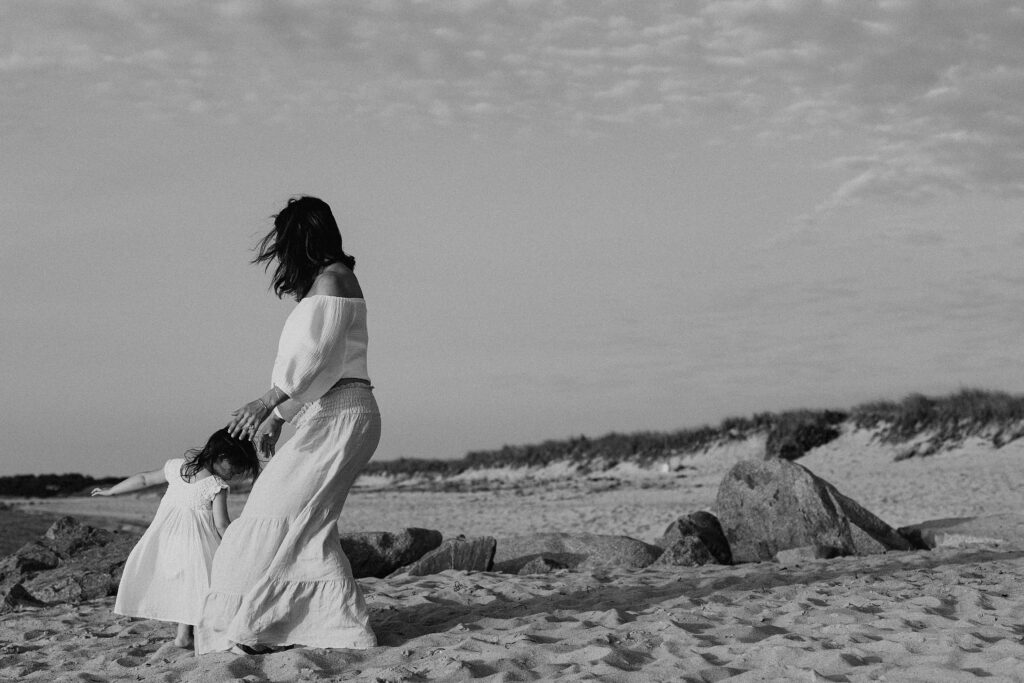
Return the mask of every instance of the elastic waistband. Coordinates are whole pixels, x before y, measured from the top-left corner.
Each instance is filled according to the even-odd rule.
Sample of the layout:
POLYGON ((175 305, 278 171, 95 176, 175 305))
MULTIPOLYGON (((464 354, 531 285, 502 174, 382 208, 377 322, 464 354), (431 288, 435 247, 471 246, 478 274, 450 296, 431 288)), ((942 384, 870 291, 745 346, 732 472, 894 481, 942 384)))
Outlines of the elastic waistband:
POLYGON ((335 383, 328 391, 332 391, 345 386, 354 385, 361 385, 372 389, 373 388, 369 380, 358 378, 342 378, 335 383))
POLYGON ((293 417, 292 422, 295 426, 319 419, 329 419, 343 412, 368 413, 379 414, 379 409, 373 394, 373 386, 362 382, 348 382, 333 387, 319 399, 307 404, 293 417))

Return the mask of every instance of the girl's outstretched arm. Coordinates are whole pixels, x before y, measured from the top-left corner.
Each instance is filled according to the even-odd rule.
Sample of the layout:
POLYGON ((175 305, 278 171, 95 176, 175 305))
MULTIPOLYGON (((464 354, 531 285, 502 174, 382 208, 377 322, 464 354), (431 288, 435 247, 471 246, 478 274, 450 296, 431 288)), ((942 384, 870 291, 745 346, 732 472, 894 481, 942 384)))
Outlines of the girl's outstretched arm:
POLYGON ((212 504, 212 509, 215 525, 222 538, 231 520, 227 508, 227 499, 228 491, 225 489, 221 489, 214 498, 212 504))
POLYGON ((140 490, 168 482, 162 468, 160 469, 136 474, 131 476, 108 489, 97 488, 92 490, 91 496, 110 496, 122 494, 140 490))

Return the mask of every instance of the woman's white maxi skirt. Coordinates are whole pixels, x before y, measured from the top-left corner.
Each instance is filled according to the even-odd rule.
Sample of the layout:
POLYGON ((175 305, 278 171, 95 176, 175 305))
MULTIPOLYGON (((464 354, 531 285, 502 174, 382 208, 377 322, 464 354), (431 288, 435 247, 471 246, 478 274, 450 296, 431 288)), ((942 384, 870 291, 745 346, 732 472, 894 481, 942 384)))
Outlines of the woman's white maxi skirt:
POLYGON ((299 645, 322 648, 367 648, 377 645, 363 597, 340 545, 337 522, 351 485, 375 451, 381 433, 380 413, 370 387, 347 383, 306 406, 293 420, 297 430, 266 467, 254 484, 241 516, 230 524, 214 557, 209 587, 196 633, 196 653, 227 650, 235 643, 252 646, 299 645))

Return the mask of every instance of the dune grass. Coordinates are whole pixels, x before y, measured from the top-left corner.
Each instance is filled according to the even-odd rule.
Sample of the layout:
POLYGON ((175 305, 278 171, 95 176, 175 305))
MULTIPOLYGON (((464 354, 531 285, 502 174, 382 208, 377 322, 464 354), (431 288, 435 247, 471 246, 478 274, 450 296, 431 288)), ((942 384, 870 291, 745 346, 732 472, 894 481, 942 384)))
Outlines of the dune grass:
POLYGON ((902 443, 919 439, 922 443, 906 452, 905 456, 929 455, 971 437, 982 437, 990 440, 994 446, 1000 447, 1024 435, 1024 395, 995 391, 965 388, 956 393, 941 397, 928 397, 921 394, 911 394, 899 402, 882 401, 863 404, 853 409, 850 417, 858 427, 877 430, 879 438, 888 443, 902 443))
POLYGON ((845 413, 829 410, 820 411, 801 410, 779 413, 762 413, 746 418, 727 418, 718 427, 706 426, 669 432, 644 431, 624 434, 613 432, 597 438, 582 436, 518 446, 506 445, 499 449, 470 452, 461 459, 433 460, 406 458, 382 461, 370 461, 363 474, 398 476, 454 476, 467 471, 501 467, 510 468, 540 467, 565 462, 575 464, 583 471, 602 471, 624 462, 646 465, 673 455, 695 454, 719 443, 746 439, 757 434, 768 434, 772 447, 780 457, 795 458, 810 449, 837 437, 839 433, 837 425, 847 418, 845 413))
POLYGON ((764 435, 768 456, 794 459, 838 437, 844 423, 851 422, 857 427, 875 430, 883 441, 896 444, 913 440, 923 435, 929 438, 926 446, 913 449, 908 455, 928 455, 970 436, 985 435, 998 447, 1024 436, 1024 396, 978 389, 963 389, 947 396, 935 397, 912 394, 899 401, 877 401, 862 404, 848 410, 795 410, 726 418, 717 426, 704 426, 667 432, 610 433, 594 439, 582 436, 490 450, 474 451, 460 459, 442 460, 404 459, 371 462, 364 473, 397 476, 453 476, 467 471, 496 467, 537 467, 564 462, 576 463, 585 471, 607 469, 623 461, 643 465, 671 456, 697 453, 715 444, 764 435))

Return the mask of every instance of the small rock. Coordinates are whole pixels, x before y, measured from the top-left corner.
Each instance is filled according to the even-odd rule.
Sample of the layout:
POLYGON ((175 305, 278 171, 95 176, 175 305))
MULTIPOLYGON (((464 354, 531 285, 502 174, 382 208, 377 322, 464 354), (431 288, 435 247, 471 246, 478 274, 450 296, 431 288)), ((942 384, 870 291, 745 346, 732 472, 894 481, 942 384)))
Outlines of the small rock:
POLYGON ((60 556, 53 550, 36 541, 32 541, 26 544, 14 553, 16 565, 20 572, 25 573, 56 568, 61 562, 60 556))
POLYGON ((627 536, 588 534, 576 534, 552 532, 504 538, 499 541, 495 557, 495 572, 516 573, 527 563, 539 556, 554 560, 570 568, 618 567, 635 568, 647 567, 663 553, 661 548, 627 536))
POLYGON ((461 537, 446 540, 437 548, 431 551, 412 564, 400 570, 399 573, 414 576, 432 575, 448 569, 470 571, 490 571, 493 566, 493 561, 497 541, 492 537, 465 538, 461 537))
POLYGON ((1024 513, 1001 513, 999 514, 959 518, 949 518, 937 519, 899 528, 899 533, 920 549, 930 549, 950 544, 954 540, 961 541, 953 545, 1002 545, 1012 548, 1024 548, 1024 513))
POLYGON ((22 584, 18 583, 6 590, 3 596, 2 603, 0 603, 0 613, 5 613, 23 608, 32 608, 45 606, 46 603, 38 599, 30 593, 22 584))
POLYGON ((75 603, 107 596, 112 592, 116 592, 117 586, 113 581, 110 573, 83 571, 62 578, 58 580, 35 589, 33 595, 47 602, 75 603))
POLYGON ((66 516, 57 520, 44 534, 44 544, 52 550, 62 555, 68 556, 73 555, 83 549, 105 545, 113 539, 113 533, 104 529, 93 527, 83 523, 73 517, 66 516))
POLYGON ((907 540, 915 549, 928 550, 935 547, 934 534, 927 533, 921 528, 913 526, 897 527, 897 532, 907 540))
MULTIPOLYGON (((732 555, 728 541, 717 518, 711 513, 704 511, 696 511, 678 519, 667 528, 664 535, 655 543, 661 547, 667 549, 687 538, 696 538, 706 549, 716 563, 726 565, 732 564, 732 555)), ((681 558, 685 557, 687 553, 697 552, 693 560, 697 560, 703 554, 698 551, 688 551, 685 547, 674 551, 674 555, 681 558)), ((674 564, 667 559, 661 564, 674 564)), ((685 564, 692 566, 689 562, 685 564)), ((698 562, 702 564, 707 562, 698 562)))
POLYGON ((440 531, 417 528, 408 528, 397 532, 364 532, 341 534, 342 548, 351 565, 354 577, 359 578, 371 577, 384 578, 399 568, 414 562, 442 544, 442 535, 440 531))
POLYGON ((650 566, 654 567, 663 566, 699 566, 712 563, 717 563, 716 559, 700 539, 693 536, 686 536, 669 545, 655 562, 650 566))
POLYGON ((569 568, 557 560, 545 557, 541 555, 530 560, 519 569, 517 575, 546 574, 559 570, 569 568))

